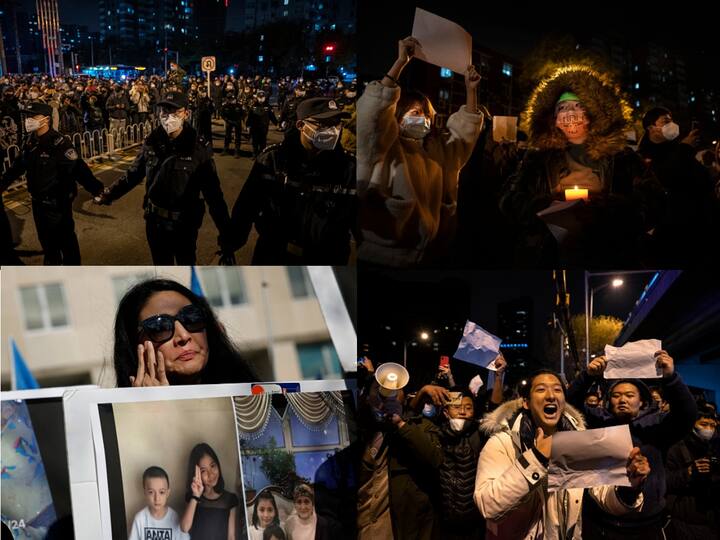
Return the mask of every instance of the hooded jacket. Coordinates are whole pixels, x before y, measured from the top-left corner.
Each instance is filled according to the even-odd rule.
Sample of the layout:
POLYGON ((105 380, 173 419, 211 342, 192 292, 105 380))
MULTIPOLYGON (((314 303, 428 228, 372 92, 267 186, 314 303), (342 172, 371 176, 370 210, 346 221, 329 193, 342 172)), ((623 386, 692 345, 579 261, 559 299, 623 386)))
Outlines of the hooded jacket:
MULTIPOLYGON (((521 398, 503 404, 494 411, 485 415, 480 427, 490 438, 481 453, 478 463, 474 499, 487 522, 487 538, 512 540, 544 538, 579 540, 582 536, 581 511, 584 489, 574 488, 547 493, 547 467, 539 460, 534 451, 522 442, 522 432, 527 430, 527 417, 523 412, 521 398)), ((588 490, 591 496, 608 512, 618 516, 641 508, 643 499, 640 495, 631 508, 618 497, 615 486, 600 486, 588 490)), ((566 430, 585 430, 585 425, 582 415, 574 408, 566 403, 561 423, 566 430)))
POLYGON ((572 65, 561 68, 538 85, 531 97, 524 115, 524 127, 529 137, 530 148, 516 173, 511 176, 500 204, 503 212, 529 235, 535 234, 546 237, 535 244, 554 244, 547 228, 536 215, 556 200, 564 200, 563 189, 579 182, 571 179, 578 170, 594 174, 598 181, 587 202, 574 211, 575 222, 571 231, 572 235, 586 239, 579 245, 589 253, 578 253, 578 260, 599 262, 603 266, 624 263, 635 257, 639 237, 652 228, 662 208, 663 191, 651 171, 634 152, 625 146, 625 130, 631 121, 631 111, 617 87, 605 76, 586 66, 572 65), (555 107, 561 95, 568 91, 577 95, 589 120, 587 140, 581 145, 570 144, 563 132, 555 124, 555 107))
POLYGON ((378 82, 371 82, 357 102, 358 191, 361 204, 359 214, 362 242, 358 247, 358 258, 373 263, 398 267, 415 265, 428 259, 427 253, 435 251, 442 252, 455 229, 458 184, 459 172, 469 158, 483 126, 484 115, 470 112, 463 106, 447 120, 447 132, 437 134, 432 132, 422 141, 401 137, 395 114, 401 91, 400 87, 386 87, 378 82))

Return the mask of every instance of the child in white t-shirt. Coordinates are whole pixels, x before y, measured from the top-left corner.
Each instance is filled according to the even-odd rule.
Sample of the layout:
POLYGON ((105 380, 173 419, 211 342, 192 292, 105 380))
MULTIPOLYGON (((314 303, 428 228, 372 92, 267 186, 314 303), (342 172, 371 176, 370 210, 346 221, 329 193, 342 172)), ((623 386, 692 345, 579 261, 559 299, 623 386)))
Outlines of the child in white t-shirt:
POLYGON ((136 514, 133 523, 129 536, 129 540, 190 540, 190 535, 181 531, 178 514, 166 504, 170 493, 169 478, 165 470, 156 466, 150 466, 143 474, 143 487, 147 506, 136 514))

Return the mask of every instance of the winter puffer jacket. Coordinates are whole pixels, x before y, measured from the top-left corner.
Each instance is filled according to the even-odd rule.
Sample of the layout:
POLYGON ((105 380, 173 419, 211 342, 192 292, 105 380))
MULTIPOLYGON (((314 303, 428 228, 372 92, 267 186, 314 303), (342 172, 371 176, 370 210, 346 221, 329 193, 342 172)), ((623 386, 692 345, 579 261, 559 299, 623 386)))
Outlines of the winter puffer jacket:
POLYGON ((357 102, 357 167, 358 194, 360 201, 359 218, 363 241, 358 247, 358 258, 377 264, 400 267, 432 262, 443 255, 455 231, 458 182, 459 172, 470 157, 483 125, 485 115, 466 110, 465 106, 450 116, 445 130, 439 133, 432 131, 422 142, 402 137, 395 114, 401 91, 399 87, 386 87, 378 82, 371 82, 357 102))
MULTIPOLYGON (((481 453, 478 463, 474 499, 487 522, 487 539, 532 540, 539 538, 580 540, 582 536, 581 512, 584 489, 576 488, 547 493, 547 467, 540 462, 532 448, 522 442, 521 432, 534 431, 528 424, 530 417, 523 413, 521 398, 504 404, 485 416, 481 424, 481 430, 491 436, 481 453)), ((607 512, 617 515, 635 511, 642 507, 643 497, 639 496, 631 508, 618 497, 615 486, 601 486, 587 490, 590 494, 607 512)), ((581 413, 566 403, 561 430, 585 430, 585 425, 581 413)))
POLYGON ((456 523, 480 520, 481 516, 473 498, 478 459, 484 440, 479 430, 478 422, 474 420, 468 420, 462 431, 458 432, 454 431, 447 425, 441 429, 440 440, 443 451, 443 461, 439 468, 439 480, 441 495, 443 520, 456 523))

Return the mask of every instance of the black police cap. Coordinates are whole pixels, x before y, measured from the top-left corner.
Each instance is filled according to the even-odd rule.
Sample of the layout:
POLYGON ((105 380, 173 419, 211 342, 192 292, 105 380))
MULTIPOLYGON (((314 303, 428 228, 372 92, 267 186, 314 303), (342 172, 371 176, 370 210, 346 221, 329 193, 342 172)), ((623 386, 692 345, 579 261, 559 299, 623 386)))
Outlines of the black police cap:
POLYGON ((311 117, 319 120, 333 118, 350 118, 350 114, 342 110, 335 100, 328 98, 319 97, 306 99, 300 102, 297 109, 297 117, 299 121, 311 117))
POLYGON ((36 101, 30 103, 24 108, 20 110, 20 114, 25 114, 31 116, 41 115, 46 116, 52 116, 53 110, 51 106, 45 103, 36 101))
POLYGON ((157 105, 160 106, 172 107, 177 109, 182 108, 186 108, 188 103, 187 96, 184 92, 178 91, 167 91, 163 96, 161 100, 157 105))

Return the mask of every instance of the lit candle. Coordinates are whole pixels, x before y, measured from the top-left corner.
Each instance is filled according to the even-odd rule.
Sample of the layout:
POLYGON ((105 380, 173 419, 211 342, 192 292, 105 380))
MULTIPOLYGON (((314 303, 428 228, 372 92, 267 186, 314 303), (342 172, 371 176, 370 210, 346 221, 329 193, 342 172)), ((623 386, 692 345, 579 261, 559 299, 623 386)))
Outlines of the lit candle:
POLYGON ((576 186, 573 188, 565 189, 565 197, 566 201, 576 200, 579 199, 588 200, 589 196, 588 195, 588 189, 583 188, 579 188, 576 186))

